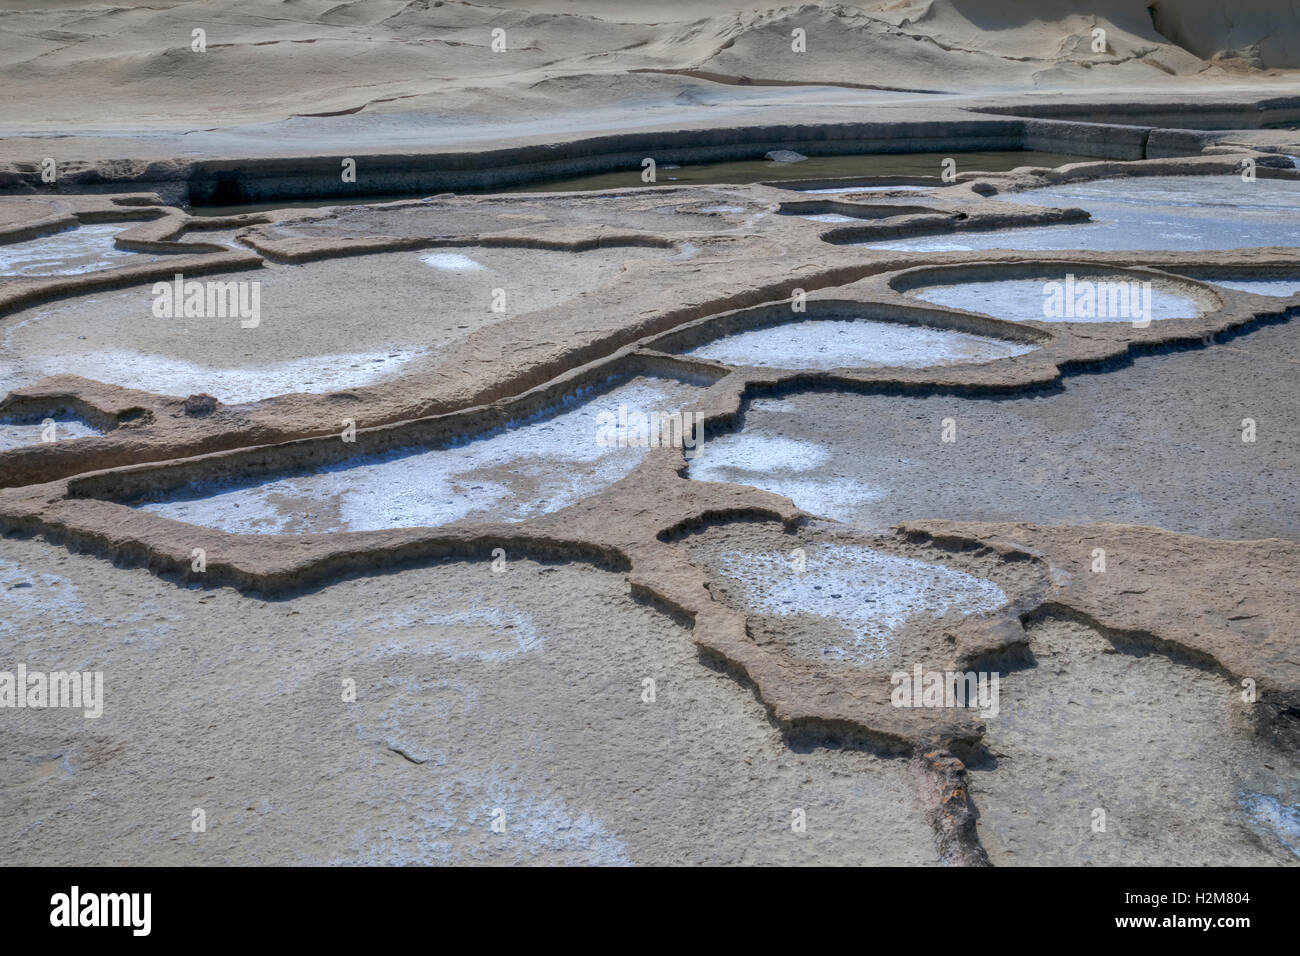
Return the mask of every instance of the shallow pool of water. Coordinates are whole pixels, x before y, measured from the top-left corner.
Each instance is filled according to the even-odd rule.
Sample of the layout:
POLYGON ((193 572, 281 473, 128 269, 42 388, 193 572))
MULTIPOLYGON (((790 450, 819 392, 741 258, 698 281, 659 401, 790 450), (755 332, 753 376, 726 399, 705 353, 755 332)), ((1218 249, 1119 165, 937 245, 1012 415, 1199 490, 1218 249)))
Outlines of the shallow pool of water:
POLYGON ((598 393, 586 393, 521 422, 456 443, 435 448, 403 448, 283 477, 206 483, 168 493, 161 499, 134 503, 145 510, 170 518, 236 533, 303 533, 436 526, 471 517, 477 520, 514 522, 559 510, 599 491, 630 474, 650 450, 628 442, 620 447, 604 429, 609 415, 672 414, 695 400, 699 388, 673 380, 638 377, 598 393))
POLYGON ((795 163, 776 163, 760 157, 750 160, 684 165, 658 164, 655 184, 642 183, 640 164, 627 170, 586 176, 562 178, 508 188, 503 192, 535 192, 606 189, 678 184, 737 184, 859 177, 863 179, 891 177, 941 176, 945 157, 955 159, 958 173, 978 171, 993 172, 1006 171, 1022 166, 1057 166, 1091 160, 1078 155, 1031 151, 987 151, 949 152, 882 153, 832 156, 814 156, 795 163))
POLYGON ((938 188, 938 186, 898 185, 894 186, 856 186, 825 188, 797 188, 797 191, 809 194, 840 194, 878 192, 917 191, 926 191, 938 188))
POLYGON ((1210 250, 1271 246, 1295 246, 1300 239, 1300 181, 1261 179, 1246 184, 1236 175, 1119 178, 1035 189, 993 197, 1008 203, 1086 209, 1094 222, 940 234, 854 243, 865 247, 903 251, 939 252, 993 249, 1053 250, 1059 249, 1120 250, 1210 250))
POLYGON ((927 287, 912 293, 916 298, 941 306, 986 314, 1005 320, 1059 322, 1153 321, 1198 316, 1202 310, 1196 299, 1168 291, 1126 276, 1079 276, 1072 282, 1064 275, 1052 278, 983 281, 927 287))
POLYGON ((869 366, 922 367, 960 363, 978 363, 1032 352, 1036 346, 960 332, 865 319, 811 319, 730 334, 691 349, 684 354, 739 366, 828 369, 869 366))
MULTIPOLYGON (((655 183, 644 183, 639 161, 625 170, 580 176, 552 178, 508 187, 456 191, 463 194, 575 191, 636 188, 657 185, 712 184, 737 184, 858 177, 862 178, 940 176, 944 158, 956 159, 958 172, 979 171, 1006 171, 1021 166, 1057 166, 1094 159, 1076 155, 1034 151, 998 151, 886 153, 837 156, 820 156, 793 163, 776 163, 760 157, 748 160, 682 165, 659 163, 655 183)), ((220 216, 262 212, 285 208, 319 208, 329 206, 389 202, 427 197, 428 192, 351 197, 291 200, 220 206, 196 206, 189 210, 195 216, 220 216)), ((923 189, 928 187, 855 187, 844 191, 923 189)))

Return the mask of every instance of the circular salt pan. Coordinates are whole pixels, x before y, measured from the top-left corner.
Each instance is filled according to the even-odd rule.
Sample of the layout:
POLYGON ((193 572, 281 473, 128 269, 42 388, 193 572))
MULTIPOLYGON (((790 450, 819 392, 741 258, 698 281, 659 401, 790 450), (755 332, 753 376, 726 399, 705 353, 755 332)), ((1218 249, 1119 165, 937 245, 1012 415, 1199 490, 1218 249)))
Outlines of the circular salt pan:
POLYGON ((1193 317, 1204 311, 1195 298, 1170 292, 1144 280, 1140 281, 1118 276, 1085 276, 1069 281, 1067 277, 986 281, 926 287, 913 294, 921 300, 946 307, 982 313, 1004 320, 1062 322, 1126 322, 1193 317))
POLYGON ((984 362, 1031 352, 1037 346, 959 332, 864 319, 829 319, 801 321, 727 335, 684 353, 737 366, 826 369, 879 365, 913 367, 984 362))

